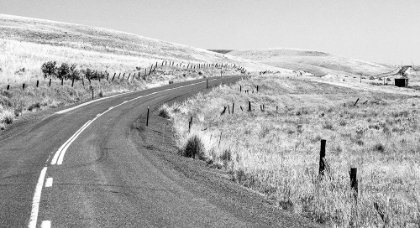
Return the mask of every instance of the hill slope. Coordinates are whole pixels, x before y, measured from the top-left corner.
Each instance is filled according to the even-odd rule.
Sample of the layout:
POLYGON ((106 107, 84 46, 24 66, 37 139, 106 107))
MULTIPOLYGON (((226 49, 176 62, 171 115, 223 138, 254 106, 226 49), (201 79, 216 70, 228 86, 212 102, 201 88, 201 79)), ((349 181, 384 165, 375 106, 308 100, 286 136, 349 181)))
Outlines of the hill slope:
POLYGON ((234 51, 227 53, 230 55, 248 59, 269 65, 295 70, 301 70, 312 73, 316 76, 320 76, 328 74, 342 74, 346 75, 351 74, 360 74, 372 76, 391 71, 391 67, 381 64, 373 63, 331 55, 323 52, 292 49, 266 49, 264 50, 248 50, 234 51))
POLYGON ((146 68, 157 61, 174 61, 179 64, 198 63, 230 63, 243 66, 249 71, 261 69, 265 69, 267 66, 238 58, 230 58, 221 54, 189 46, 171 43, 113 30, 44 20, 5 15, 0 15, 0 74, 2 78, 9 77, 15 78, 15 72, 25 68, 19 75, 30 77, 41 74, 40 67, 44 62, 53 60, 61 62, 77 63, 81 68, 89 67, 101 71, 129 73, 136 70, 136 67, 146 68))

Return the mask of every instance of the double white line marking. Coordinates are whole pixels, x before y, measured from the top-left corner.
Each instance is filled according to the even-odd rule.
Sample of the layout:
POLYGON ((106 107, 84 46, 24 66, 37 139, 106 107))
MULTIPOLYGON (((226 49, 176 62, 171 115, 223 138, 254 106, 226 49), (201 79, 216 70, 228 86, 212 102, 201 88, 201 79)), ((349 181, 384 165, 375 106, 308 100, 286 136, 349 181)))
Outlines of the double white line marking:
MULTIPOLYGON (((158 93, 158 92, 154 92, 144 96, 140 96, 130 100, 125 101, 120 104, 116 106, 109 107, 106 111, 97 115, 94 119, 88 121, 61 146, 56 152, 53 157, 51 161, 51 165, 61 165, 63 161, 65 153, 69 147, 86 128, 95 121, 99 117, 117 107, 129 102, 158 93)), ((33 199, 30 219, 28 227, 31 228, 36 228, 38 216, 42 190, 45 180, 46 173, 47 171, 47 167, 44 167, 41 171, 35 190, 33 199)), ((70 108, 56 113, 59 114, 65 113, 86 105, 93 102, 88 102, 81 105, 70 108)), ((174 88, 161 91, 160 92, 164 92, 177 89, 206 82, 202 82, 181 86, 174 88)), ((45 221, 42 223, 42 227, 51 227, 51 221, 45 221)), ((52 178, 48 178, 46 185, 46 187, 51 187, 52 183, 52 178)), ((103 100, 99 99, 95 101, 103 100)))

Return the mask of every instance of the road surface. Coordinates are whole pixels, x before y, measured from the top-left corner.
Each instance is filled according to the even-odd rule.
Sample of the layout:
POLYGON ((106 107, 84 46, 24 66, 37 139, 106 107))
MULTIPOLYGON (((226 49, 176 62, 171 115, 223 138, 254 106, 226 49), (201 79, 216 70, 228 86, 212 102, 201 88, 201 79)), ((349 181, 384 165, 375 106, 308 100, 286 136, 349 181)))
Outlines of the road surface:
MULTIPOLYGON (((317 227, 317 225, 299 217, 277 209, 267 204, 262 196, 249 191, 224 177, 217 170, 209 168, 202 162, 182 157, 170 150, 175 150, 174 146, 170 146, 171 135, 164 130, 157 124, 163 121, 153 113, 162 103, 187 96, 206 89, 205 79, 201 79, 110 97, 87 104, 47 111, 35 120, 20 123, 0 136, 0 227, 317 227), (148 105, 151 109, 151 121, 148 127, 144 126, 148 105), (169 146, 162 147, 166 142, 169 146)), ((210 78, 210 86, 237 81, 240 77, 210 78)))

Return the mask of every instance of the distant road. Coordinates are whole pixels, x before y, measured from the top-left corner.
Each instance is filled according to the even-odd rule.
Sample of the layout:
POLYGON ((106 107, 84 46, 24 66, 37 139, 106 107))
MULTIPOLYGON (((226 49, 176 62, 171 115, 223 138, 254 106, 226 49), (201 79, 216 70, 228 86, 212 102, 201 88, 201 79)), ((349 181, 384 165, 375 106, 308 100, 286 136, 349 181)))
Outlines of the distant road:
MULTIPOLYGON (((153 109, 165 102, 207 89, 205 79, 200 79, 112 97, 85 105, 62 108, 59 113, 49 110, 40 120, 19 124, 0 136, 0 227, 318 227, 317 225, 299 217, 277 209, 268 205, 262 196, 251 192, 227 179, 219 171, 209 168, 202 162, 182 157, 173 152, 156 149, 161 136, 157 139, 153 135, 163 135, 151 122, 148 128, 143 125, 148 106, 153 109)), ((236 82, 241 76, 210 78, 209 86, 236 82)))

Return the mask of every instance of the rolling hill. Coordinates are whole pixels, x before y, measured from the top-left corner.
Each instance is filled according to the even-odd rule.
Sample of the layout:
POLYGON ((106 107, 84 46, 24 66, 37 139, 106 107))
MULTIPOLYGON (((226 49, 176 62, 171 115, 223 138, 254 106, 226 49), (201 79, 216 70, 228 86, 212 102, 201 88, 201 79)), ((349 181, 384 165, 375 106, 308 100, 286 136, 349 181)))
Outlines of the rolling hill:
MULTIPOLYGON (((123 32, 108 29, 37 19, 0 14, 0 75, 2 79, 15 80, 17 75, 25 80, 41 74, 40 67, 44 62, 49 61, 76 63, 82 68, 88 67, 101 71, 129 73, 135 71, 137 67, 145 68, 156 62, 167 61, 173 61, 181 65, 191 63, 229 63, 239 65, 250 71, 265 69, 269 66, 235 57, 228 57, 221 54, 190 46, 172 43, 123 32)), ((281 70, 273 67, 272 69, 281 70)))
POLYGON ((393 67, 388 66, 376 63, 371 63, 359 60, 341 57, 318 51, 313 51, 293 49, 264 49, 260 50, 241 50, 229 52, 227 55, 235 56, 252 60, 261 63, 273 66, 295 70, 305 71, 313 74, 316 76, 321 76, 329 74, 344 75, 362 74, 364 75, 373 76, 393 70, 393 67))

